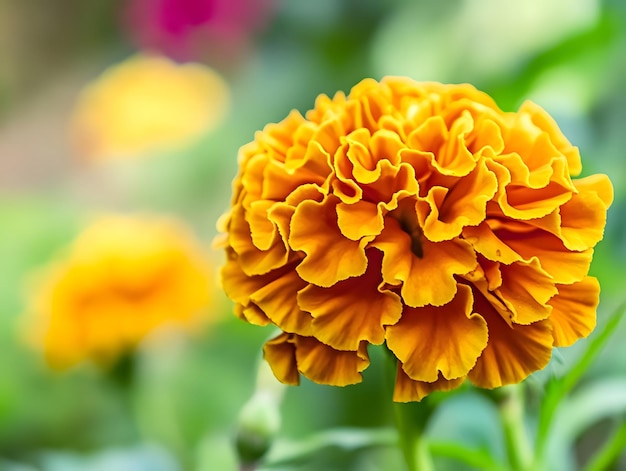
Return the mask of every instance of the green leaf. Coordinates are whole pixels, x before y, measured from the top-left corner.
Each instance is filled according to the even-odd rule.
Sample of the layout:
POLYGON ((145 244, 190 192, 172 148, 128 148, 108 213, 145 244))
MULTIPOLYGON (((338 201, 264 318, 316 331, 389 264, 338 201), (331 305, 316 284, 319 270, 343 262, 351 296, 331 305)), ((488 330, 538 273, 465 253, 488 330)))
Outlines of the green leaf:
POLYGON ((588 347, 576 364, 561 378, 554 378, 547 383, 546 388, 546 392, 540 409, 536 443, 536 458, 541 462, 543 457, 553 420, 555 414, 564 397, 568 394, 589 367, 614 332, 626 310, 626 302, 617 309, 609 319, 603 330, 590 341, 588 347))
POLYGON ((562 430, 562 434, 574 442, 578 436, 592 425, 604 418, 613 417, 622 413, 626 413, 626 378, 612 378, 595 382, 574 394, 565 401, 561 409, 557 422, 562 430))
POLYGON ((454 442, 431 442, 428 444, 431 454, 451 458, 468 465, 476 469, 480 469, 486 471, 507 471, 508 468, 497 461, 491 455, 488 449, 472 449, 454 442))
POLYGON ((338 428, 311 435, 303 440, 277 440, 268 454, 262 468, 268 469, 305 462, 315 455, 326 449, 336 448, 346 451, 353 451, 382 446, 395 446, 397 442, 397 434, 395 430, 390 428, 376 429, 338 428))
POLYGON ((615 430, 612 436, 587 464, 584 468, 584 471, 603 471, 611 468, 620 455, 626 448, 626 419, 615 430))

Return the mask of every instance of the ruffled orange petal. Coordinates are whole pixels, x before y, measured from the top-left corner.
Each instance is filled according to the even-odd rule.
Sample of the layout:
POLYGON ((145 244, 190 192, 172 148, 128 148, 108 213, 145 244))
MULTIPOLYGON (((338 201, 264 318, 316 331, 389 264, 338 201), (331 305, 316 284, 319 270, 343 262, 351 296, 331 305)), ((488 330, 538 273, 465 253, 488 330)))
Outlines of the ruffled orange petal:
POLYGON ((345 154, 352 166, 352 176, 357 183, 364 184, 371 183, 379 178, 380 174, 380 169, 377 164, 378 163, 370 151, 369 147, 369 143, 371 136, 370 131, 364 128, 360 128, 352 132, 345 138, 346 146, 345 154))
POLYGON ((459 285, 455 298, 449 303, 441 307, 426 306, 419 308, 405 308, 401 319, 397 324, 387 327, 387 344, 389 348, 403 364, 403 370, 411 379, 431 383, 437 381, 439 375, 448 380, 466 376, 487 344, 488 337, 486 321, 480 316, 472 313, 473 299, 471 289, 466 285, 459 285))
POLYGON ((374 157, 376 162, 380 162, 386 160, 395 166, 399 164, 401 160, 399 154, 402 149, 406 148, 406 144, 401 139, 397 133, 386 129, 380 129, 373 133, 369 145, 371 152, 374 157))
POLYGON ((568 201, 571 197, 572 193, 567 189, 556 183, 552 182, 547 186, 539 189, 530 189, 524 186, 515 185, 509 184, 504 191, 499 192, 498 201, 503 212, 507 216, 514 219, 525 220, 543 217, 549 214, 568 201))
POLYGON ((259 197, 266 200, 275 201, 279 201, 283 200, 293 191, 300 186, 313 183, 322 186, 326 180, 327 176, 330 171, 328 164, 320 166, 319 161, 324 162, 329 158, 325 155, 316 156, 311 154, 315 153, 316 146, 310 146, 303 159, 297 161, 300 166, 295 167, 294 159, 291 159, 288 164, 276 161, 268 161, 263 169, 262 190, 259 197))
POLYGON ((419 151, 426 152, 430 155, 430 162, 437 172, 443 175, 449 175, 459 177, 466 175, 474 169, 475 159, 472 154, 465 146, 465 137, 473 128, 473 119, 469 113, 464 113, 453 122, 449 131, 442 116, 432 116, 427 119, 408 136, 408 144, 411 148, 419 151))
POLYGON ((312 331, 312 320, 311 316, 308 312, 304 312, 299 308, 296 300, 298 291, 304 288, 308 284, 300 278, 296 272, 292 269, 272 280, 269 279, 255 291, 249 294, 249 300, 260 308, 274 324, 281 328, 285 332, 292 333, 296 333, 300 335, 311 335, 312 331))
POLYGON ((560 207, 561 226, 560 236, 567 249, 581 251, 593 247, 602 239, 606 220, 606 210, 612 199, 612 186, 607 177, 598 175, 576 181, 576 186, 579 190, 578 194, 573 195, 572 199, 560 207))
MULTIPOLYGON (((233 199, 233 205, 240 204, 247 208, 250 202, 259 199, 262 192, 263 184, 261 177, 265 168, 268 164, 269 160, 268 156, 262 153, 257 153, 249 154, 245 153, 250 147, 245 147, 240 153, 240 161, 242 155, 245 155, 245 166, 246 172, 241 174, 240 182, 241 186, 241 191, 237 193, 233 199)), ((254 146, 255 151, 258 149, 254 146)))
POLYGON ((283 383, 290 385, 299 385, 300 381, 300 376, 297 368, 296 357, 296 348, 291 334, 283 333, 266 342, 263 349, 265 359, 268 363, 277 379, 283 383))
POLYGON ((553 328, 554 346, 559 347, 570 346, 579 339, 588 336, 596 326, 596 309, 599 302, 600 287, 596 278, 587 277, 579 282, 568 285, 557 285, 558 294, 551 299, 549 303, 553 308, 550 318, 553 328))
POLYGON ((374 236, 380 234, 383 228, 383 212, 382 203, 376 204, 365 201, 359 201, 353 204, 346 204, 341 202, 336 206, 337 216, 337 224, 342 234, 349 239, 356 241, 365 236, 374 236))
POLYGON ((567 158, 557 149, 547 133, 536 127, 528 115, 524 114, 514 115, 512 125, 505 137, 505 147, 502 155, 494 158, 503 163, 510 169, 513 184, 519 184, 533 189, 544 188, 551 182, 558 183, 570 191, 574 190, 570 177, 567 158), (519 161, 514 163, 511 159, 519 161))
POLYGON ((415 169, 406 163, 400 163, 396 165, 387 160, 382 160, 377 163, 380 170, 380 175, 378 179, 370 184, 363 186, 363 191, 364 197, 369 201, 378 201, 381 206, 388 210, 396 209, 399 200, 407 196, 415 196, 418 192, 418 183, 415 176, 415 169))
POLYGON ((506 311, 499 314, 517 324, 530 324, 549 317, 552 308, 546 304, 557 292, 551 277, 541 268, 536 257, 529 262, 516 262, 510 265, 500 265, 502 281, 500 286, 493 291, 495 295, 506 303, 506 311))
POLYGON ((322 148, 328 155, 332 156, 340 145, 342 140, 347 134, 344 126, 338 117, 329 117, 323 121, 322 121, 311 138, 311 140, 320 144, 322 148))
MULTIPOLYGON (((270 249, 273 244, 277 242, 277 237, 280 237, 276 226, 268 217, 268 212, 273 206, 279 204, 272 201, 264 200, 258 200, 251 203, 249 208, 246 212, 246 219, 249 225, 252 243, 257 249, 266 251, 270 249)), ((285 244, 285 240, 281 243, 285 244)))
MULTIPOLYGON (((554 211, 560 206, 569 200, 575 190, 569 178, 551 178, 546 186, 539 188, 530 188, 530 175, 529 170, 522 158, 513 154, 493 158, 486 161, 487 167, 497 176, 498 184, 498 190, 495 199, 504 215, 515 220, 526 220, 544 217, 554 211)), ((562 159, 555 159, 553 165, 550 169, 553 175, 562 176, 566 171, 566 162, 562 159)))
POLYGON ((370 362, 367 352, 367 346, 365 342, 360 345, 357 351, 338 351, 320 342, 312 337, 305 337, 295 336, 297 366, 299 371, 314 382, 336 386, 344 386, 361 382, 362 378, 361 372, 367 368, 370 362))
POLYGON ((446 379, 440 375, 437 380, 432 382, 417 381, 410 378, 404 371, 400 363, 397 369, 396 378, 393 397, 393 401, 398 402, 407 402, 420 401, 428 395, 436 391, 449 391, 458 388, 464 382, 465 377, 456 378, 451 380, 446 379))
POLYGON ((431 189, 426 197, 418 201, 418 218, 425 237, 434 242, 449 240, 459 235, 465 226, 475 226, 485 219, 486 211, 486 204, 494 195, 498 186, 497 178, 486 166, 482 159, 469 174, 457 182, 449 189, 435 186, 431 189))
POLYGON ((256 307, 247 310, 250 305, 249 296, 267 283, 272 277, 267 275, 261 276, 250 277, 244 273, 239 263, 236 259, 230 259, 220 270, 221 283, 226 295, 236 303, 235 313, 241 318, 253 324, 260 325, 266 325, 270 323, 269 318, 261 310, 256 307))
POLYGON ((593 249, 582 251, 570 251, 566 248, 561 240, 549 233, 538 230, 519 232, 513 223, 508 223, 496 232, 498 237, 502 240, 513 250, 522 256, 524 260, 530 260, 535 256, 539 261, 542 269, 552 277, 553 283, 570 284, 583 278, 588 272, 592 259, 593 249))
POLYGON ((502 128, 498 121, 498 117, 495 113, 487 111, 484 107, 475 106, 480 110, 476 110, 478 115, 474 117, 475 121, 474 129, 466 138, 466 144, 469 150, 476 156, 483 156, 491 158, 496 155, 500 154, 504 148, 504 142, 502 134, 502 128))
POLYGON ((366 237, 358 241, 353 241, 344 237, 337 225, 336 205, 339 199, 330 195, 320 203, 310 200, 300 203, 297 207, 291 220, 289 241, 292 249, 302 251, 306 254, 304 259, 296 268, 299 275, 306 281, 318 286, 327 287, 353 276, 360 276, 365 272, 367 265, 367 258, 365 254, 365 246, 368 241, 366 237))
POLYGON ((385 336, 385 326, 396 323, 401 316, 402 304, 398 295, 389 291, 383 291, 379 288, 380 282, 381 253, 376 250, 368 250, 369 263, 366 273, 362 276, 342 281, 329 288, 321 288, 311 284, 298 293, 298 303, 300 308, 311 313, 313 317, 313 328, 315 337, 337 350, 356 350, 363 340, 375 344, 382 344, 385 336))
POLYGON ((576 147, 572 146, 560 130, 557 124, 549 114, 538 105, 529 101, 525 101, 519 109, 518 113, 526 115, 529 117, 532 124, 549 135, 551 141, 558 150, 561 153, 567 158, 569 173, 573 176, 580 174, 582 167, 579 151, 576 147))
POLYGON ((483 222, 477 226, 472 227, 468 226, 463 229, 463 239, 469 242, 475 250, 489 260, 500 262, 506 264, 510 264, 516 261, 522 260, 522 256, 515 251, 495 234, 487 222, 483 222))
POLYGON ((475 304, 473 309, 486 320, 489 334, 489 341, 474 367, 468 374, 469 379, 477 386, 489 389, 520 382, 533 372, 544 368, 548 363, 551 356, 553 339, 550 320, 541 320, 529 325, 508 324, 485 299, 480 293, 474 291, 475 304))
POLYGON ((243 206, 237 205, 232 209, 229 225, 230 234, 229 241, 231 248, 237 253, 239 262, 244 272, 250 276, 261 275, 279 267, 284 266, 289 257, 289 252, 284 242, 281 237, 275 236, 273 241, 267 250, 261 250, 255 246, 252 240, 250 225, 246 220, 243 206))
POLYGON ((422 257, 415 255, 412 251, 412 241, 410 236, 402 230, 399 223, 394 218, 386 218, 384 231, 370 244, 383 252, 382 274, 384 282, 396 286, 402 284, 401 293, 404 303, 411 307, 419 307, 427 305, 441 306, 451 301, 457 290, 457 284, 454 275, 466 273, 472 270, 476 265, 476 256, 469 243, 459 239, 437 243, 430 242, 425 239, 421 241, 422 257))
POLYGON ((259 148, 257 152, 266 154, 270 159, 284 162, 288 151, 294 144, 294 138, 302 127, 306 125, 306 120, 297 110, 292 110, 287 117, 278 123, 271 123, 265 126, 262 132, 256 132, 254 144, 259 148))

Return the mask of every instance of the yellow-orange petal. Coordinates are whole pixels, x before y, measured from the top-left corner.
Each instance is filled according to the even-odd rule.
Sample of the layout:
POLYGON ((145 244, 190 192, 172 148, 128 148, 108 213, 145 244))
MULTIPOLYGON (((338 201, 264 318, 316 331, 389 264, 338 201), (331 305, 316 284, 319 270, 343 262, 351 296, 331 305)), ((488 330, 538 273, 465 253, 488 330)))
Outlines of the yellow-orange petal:
MULTIPOLYGON (((288 164, 273 160, 268 161, 263 169, 262 189, 258 198, 274 201, 283 201, 293 191, 300 186, 308 184, 315 184, 322 186, 326 179, 326 175, 322 174, 324 168, 316 169, 311 169, 314 163, 319 163, 319 158, 307 156, 303 159, 307 161, 300 167, 293 169, 289 168, 288 164), (312 163, 307 165, 308 161, 312 163)), ((327 175, 331 168, 326 168, 327 175)))
POLYGON ((549 303, 553 308, 550 318, 553 328, 554 346, 559 347, 570 346, 579 339, 588 336, 596 326, 596 309, 599 302, 600 287, 596 278, 587 277, 579 282, 568 285, 557 285, 559 293, 551 299, 549 303))
POLYGON ((555 146, 551 139, 549 134, 536 127, 528 115, 522 113, 513 116, 512 123, 506 135, 503 155, 495 157, 498 161, 504 162, 509 159, 505 166, 510 169, 513 184, 519 184, 532 189, 544 188, 551 182, 559 183, 566 189, 573 190, 567 158, 555 146), (518 160, 515 164, 511 159, 518 160))
POLYGON ((476 156, 485 156, 492 157, 501 153, 504 148, 504 142, 502 134, 502 128, 499 117, 493 112, 486 108, 475 105, 479 109, 477 112, 478 116, 474 116, 475 122, 474 129, 466 138, 466 143, 469 150, 476 156))
POLYGON ((612 204, 614 196, 614 190, 612 184, 607 175, 601 174, 594 174, 596 175, 591 175, 584 178, 578 179, 574 182, 576 189, 580 191, 586 190, 587 191, 592 191, 596 193, 604 203, 607 209, 612 204))
POLYGON ((507 312, 499 312, 502 316, 517 324, 530 324, 545 319, 550 315, 551 307, 545 303, 556 294, 557 290, 552 279, 541 267, 537 258, 533 258, 528 262, 516 262, 510 265, 500 265, 502 280, 501 285, 494 292, 499 300, 505 301, 507 312))
POLYGON ((304 280, 317 286, 328 287, 342 280, 355 276, 360 276, 365 272, 367 265, 367 258, 365 254, 365 249, 368 239, 364 238, 359 241, 353 241, 343 236, 337 224, 336 205, 339 199, 330 195, 321 202, 307 200, 298 205, 291 220, 289 242, 293 250, 302 250, 305 254, 304 260, 296 267, 297 272, 304 280))
POLYGON ((478 292, 474 291, 475 304, 474 311, 481 315, 487 322, 489 337, 488 344, 477 361, 473 369, 469 372, 468 377, 476 386, 489 389, 520 382, 533 372, 543 369, 549 362, 552 350, 552 335, 551 322, 547 320, 541 320, 529 325, 508 324, 495 310, 491 304, 478 292))
POLYGON ((344 386, 361 382, 362 378, 361 373, 368 367, 370 362, 367 352, 367 346, 365 342, 360 345, 357 351, 340 351, 324 344, 312 337, 305 337, 295 336, 297 368, 300 372, 314 382, 336 386, 344 386))
POLYGON ((451 188, 444 189, 436 186, 431 188, 427 196, 418 200, 418 218, 425 237, 434 242, 449 240, 459 235, 465 226, 475 226, 484 220, 486 215, 486 203, 493 197, 497 190, 498 184, 495 174, 488 169, 484 160, 480 160, 469 174, 455 182, 451 188))
POLYGON ((551 181, 548 186, 538 189, 531 189, 525 186, 510 184, 498 192, 497 200, 504 214, 512 219, 525 220, 539 218, 546 216, 568 201, 572 197, 572 192, 559 184, 551 181))
POLYGON ((297 367, 295 350, 296 348, 291 334, 283 333, 266 342, 263 349, 264 357, 270 366, 277 379, 283 383, 290 385, 299 385, 300 381, 299 373, 297 367))
POLYGON ((490 227, 488 223, 484 222, 476 226, 468 226, 463 229, 463 239, 469 242, 475 250, 489 260, 509 264, 517 261, 522 260, 522 256, 516 252, 496 235, 490 227))
POLYGON ((385 209, 390 210, 394 209, 398 206, 398 201, 407 196, 414 196, 418 194, 419 188, 414 167, 404 162, 395 165, 387 160, 378 161, 378 166, 381 172, 379 177, 375 182, 363 186, 362 190, 367 201, 378 201, 385 209))
POLYGON ((544 109, 532 102, 526 100, 519 109, 518 113, 528 115, 534 126, 535 126, 548 134, 551 141, 562 154, 567 158, 569 173, 573 176, 580 174, 582 167, 580 156, 578 148, 572 146, 562 133, 554 120, 544 109))
POLYGON ((578 252, 568 250, 560 239, 545 231, 536 230, 529 232, 517 232, 513 224, 509 223, 497 232, 498 236, 513 250, 522 256, 524 260, 531 260, 534 256, 538 259, 543 270, 551 276, 554 283, 569 284, 582 279, 588 272, 592 259, 593 249, 578 252))
POLYGON ((341 140, 347 135, 346 130, 340 119, 337 117, 330 117, 322 121, 311 138, 311 140, 319 143, 325 152, 332 156, 341 144, 341 140))
POLYGON ((387 346, 403 364, 403 370, 411 379, 431 383, 437 381, 439 375, 448 380, 466 376, 487 344, 488 337, 486 321, 479 315, 472 313, 473 299, 471 288, 466 285, 459 285, 455 298, 443 307, 426 306, 419 308, 405 308, 399 322, 386 328, 387 346))
POLYGON ((284 332, 295 333, 301 335, 311 335, 312 331, 312 320, 311 316, 308 312, 304 312, 298 307, 297 298, 298 291, 306 287, 307 283, 303 281, 292 268, 273 280, 266 276, 267 281, 255 291, 249 295, 249 300, 258 306, 274 324, 281 328, 284 332))
MULTIPOLYGON (((277 242, 277 237, 280 237, 276 226, 268 217, 268 211, 277 203, 267 200, 256 200, 251 203, 245 214, 245 217, 249 225, 252 243, 260 250, 266 251, 271 248, 273 244, 277 242)), ((283 245, 286 243, 283 241, 283 245)))
POLYGON ((282 238, 275 235, 270 247, 266 250, 261 250, 256 247, 252 240, 250 225, 245 218, 245 210, 242 205, 237 205, 232 209, 229 227, 230 228, 229 243, 233 250, 237 253, 239 262, 244 272, 249 276, 260 275, 267 273, 272 270, 283 266, 287 263, 289 256, 289 252, 282 238))
POLYGON ((395 132, 385 129, 380 129, 373 133, 369 144, 372 155, 373 155, 378 163, 384 160, 395 166, 399 164, 401 159, 399 154, 402 149, 406 148, 406 144, 402 141, 400 136, 395 132))
POLYGON ((294 144, 294 138, 302 127, 306 125, 306 121, 302 115, 296 110, 292 110, 287 117, 278 123, 271 123, 265 126, 262 132, 255 133, 255 139, 254 143, 258 146, 259 150, 266 154, 274 160, 284 161, 288 151, 294 144))
POLYGON ((422 238, 421 245, 421 257, 413 254, 411 236, 402 230, 398 221, 392 218, 385 218, 385 230, 370 244, 383 252, 382 276, 385 282, 394 286, 402 285, 401 290, 402 299, 409 307, 419 307, 427 305, 440 306, 449 302, 454 296, 457 290, 457 283, 454 276, 460 274, 469 273, 476 265, 476 256, 470 244, 460 239, 435 243, 422 238))
POLYGON ((383 228, 383 212, 382 203, 376 204, 366 201, 361 200, 353 204, 338 203, 336 208, 337 214, 337 224, 342 234, 349 239, 356 241, 360 240, 363 236, 374 236, 380 234, 383 228))
MULTIPOLYGON (((241 203, 246 210, 251 201, 255 201, 261 197, 263 187, 263 183, 261 177, 270 159, 265 154, 259 153, 251 153, 245 160, 245 172, 242 172, 240 180, 241 188, 240 193, 236 195, 236 199, 233 199, 233 204, 241 203)), ((247 150, 244 146, 244 150, 240 151, 240 160, 243 152, 247 150)))
POLYGON ((380 169, 377 165, 377 161, 369 149, 369 143, 371 136, 370 131, 364 128, 359 128, 349 134, 345 137, 345 155, 352 166, 352 176, 357 183, 370 183, 378 179, 380 175, 380 169))
POLYGON ((419 381, 411 379, 404 371, 400 363, 397 369, 396 379, 394 388, 393 401, 398 402, 418 402, 428 395, 436 391, 449 391, 458 388, 463 384, 465 377, 456 378, 451 380, 446 379, 440 375, 436 381, 431 382, 419 381))
POLYGON ((373 344, 382 344, 385 337, 385 326, 395 324, 402 314, 402 304, 399 296, 389 291, 381 291, 381 253, 377 250, 368 250, 368 268, 364 275, 339 282, 332 287, 326 288, 309 285, 298 293, 298 303, 301 309, 310 312, 313 317, 313 331, 316 338, 334 348, 340 350, 356 350, 363 340, 373 344))
POLYGON ((226 295, 236 303, 241 308, 236 308, 235 312, 239 317, 244 319, 253 324, 260 325, 266 325, 270 323, 269 319, 263 312, 258 309, 246 310, 249 305, 249 296, 265 284, 268 280, 268 276, 260 276, 250 277, 243 272, 239 263, 235 258, 227 261, 220 271, 221 283, 226 295))
POLYGON ((602 239, 606 222, 606 210, 612 199, 612 187, 610 181, 604 176, 596 175, 591 178, 582 179, 575 182, 579 193, 572 196, 571 200, 561 206, 559 211, 561 220, 560 237, 567 249, 581 251, 593 247, 602 239))
POLYGON ((436 115, 428 118, 408 136, 408 144, 412 149, 429 153, 431 164, 439 174, 459 177, 464 176, 473 170, 476 160, 472 154, 465 146, 465 137, 473 128, 474 124, 473 119, 468 112, 464 112, 453 122, 450 131, 441 116, 436 115))

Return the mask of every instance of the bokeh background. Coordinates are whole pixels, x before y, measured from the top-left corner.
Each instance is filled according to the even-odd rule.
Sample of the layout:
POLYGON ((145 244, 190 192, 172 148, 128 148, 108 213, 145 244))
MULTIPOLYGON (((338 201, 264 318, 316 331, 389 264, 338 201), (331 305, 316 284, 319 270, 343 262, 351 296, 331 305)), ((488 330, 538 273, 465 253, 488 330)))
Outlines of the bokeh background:
MULTIPOLYGON (((273 330, 245 324, 232 315, 232 307, 216 284, 222 253, 211 248, 219 215, 227 209, 237 165, 237 149, 267 123, 281 121, 293 108, 305 113, 318 94, 345 91, 366 76, 407 75, 415 79, 470 83, 491 94, 504 110, 514 110, 527 98, 546 108, 581 152, 584 174, 607 173, 616 188, 604 239, 596 249, 592 273, 600 279, 603 294, 597 320, 600 328, 625 297, 626 229, 626 3, 621 0, 528 0, 520 3, 497 0, 351 0, 91 1, 0 0, 0 471, 140 470, 155 471, 236 469, 232 440, 240 409, 253 393, 262 346, 273 330), (160 214, 177 217, 194 231, 212 263, 215 287, 205 326, 191 336, 177 331, 144 341, 134 354, 133 378, 121 381, 110 372, 86 362, 62 372, 52 370, 29 339, 24 315, 36 294, 38 273, 64 252, 84 226, 99 214, 109 212, 160 214), (154 111, 194 129, 164 145, 156 132, 145 134, 142 148, 105 147, 123 121, 114 100, 129 96, 120 84, 110 86, 104 100, 83 103, 88 89, 129 58, 158 53, 180 64, 194 62, 222 78, 178 107, 160 103, 159 96, 138 96, 132 107, 154 120, 154 111), (96 119, 90 129, 79 111, 86 107, 96 119), (208 114, 198 113, 200 103, 208 114)), ((391 447, 367 448, 316 435, 333 427, 377 428, 392 425, 390 387, 376 352, 362 384, 340 389, 308 383, 285 391, 279 440, 295 446, 317 436, 320 451, 295 460, 267 464, 267 469, 375 471, 401 469, 399 453, 391 447)), ((624 321, 562 408, 551 445, 551 470, 573 470, 586 461, 626 410, 626 325, 624 321)), ((503 441, 495 411, 479 393, 468 388, 440 407, 428 435, 453 440, 503 456, 503 441)), ((527 380, 538 396, 546 377, 563 374, 590 342, 583 340, 557 352, 548 368, 527 380)), ((162 73, 147 71, 155 90, 169 90, 162 73)), ((446 460, 438 460, 438 469, 466 469, 446 460)), ((624 452, 615 469, 626 469, 624 452)))

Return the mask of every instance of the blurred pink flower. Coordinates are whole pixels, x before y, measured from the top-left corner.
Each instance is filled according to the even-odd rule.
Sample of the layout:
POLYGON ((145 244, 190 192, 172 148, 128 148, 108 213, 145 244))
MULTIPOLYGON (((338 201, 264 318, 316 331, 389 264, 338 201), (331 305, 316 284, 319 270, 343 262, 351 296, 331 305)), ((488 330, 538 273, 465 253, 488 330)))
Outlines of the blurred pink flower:
POLYGON ((267 23, 274 10, 274 0, 131 0, 124 12, 123 21, 132 40, 142 49, 156 50, 180 61, 207 59, 220 62, 232 62, 242 55, 249 46, 254 33, 262 29, 267 23))

